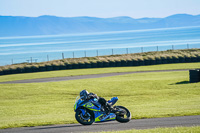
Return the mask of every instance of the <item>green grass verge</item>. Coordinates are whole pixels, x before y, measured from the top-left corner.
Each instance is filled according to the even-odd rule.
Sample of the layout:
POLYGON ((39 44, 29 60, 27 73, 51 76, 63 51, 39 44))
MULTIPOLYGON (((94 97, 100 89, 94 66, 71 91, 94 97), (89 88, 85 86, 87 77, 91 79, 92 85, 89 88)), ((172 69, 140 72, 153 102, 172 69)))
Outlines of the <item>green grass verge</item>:
POLYGON ((140 71, 159 70, 163 70, 182 69, 189 69, 200 68, 200 63, 180 63, 176 64, 169 64, 157 65, 147 66, 129 67, 121 67, 103 68, 84 69, 68 70, 53 71, 47 72, 30 73, 24 74, 20 74, 10 75, 0 76, 0 82, 11 81, 17 80, 32 79, 40 78, 59 77, 69 76, 84 75, 93 74, 110 73, 121 72, 140 71))
POLYGON ((109 99, 114 96, 118 96, 119 98, 117 105, 121 105, 126 107, 131 111, 133 119, 145 118, 178 116, 191 115, 200 115, 200 83, 189 83, 189 74, 188 70, 183 72, 173 72, 151 73, 144 73, 132 74, 110 77, 94 79, 87 79, 67 81, 58 82, 42 83, 18 84, 0 84, 0 128, 44 125, 55 124, 60 124, 75 123, 73 107, 76 97, 82 89, 86 89, 91 92, 97 93, 98 95, 109 99))
POLYGON ((199 133, 200 131, 200 126, 194 126, 192 127, 182 127, 166 128, 157 128, 153 129, 137 130, 136 129, 130 130, 116 131, 100 132, 98 133, 199 133))

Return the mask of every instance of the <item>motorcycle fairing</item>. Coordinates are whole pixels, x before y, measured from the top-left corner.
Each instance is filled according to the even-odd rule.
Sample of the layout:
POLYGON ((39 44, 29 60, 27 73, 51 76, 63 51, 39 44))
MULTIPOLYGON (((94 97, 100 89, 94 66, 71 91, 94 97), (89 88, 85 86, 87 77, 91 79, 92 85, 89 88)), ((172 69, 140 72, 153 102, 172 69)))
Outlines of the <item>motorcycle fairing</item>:
POLYGON ((86 102, 81 103, 81 107, 82 106, 90 110, 95 111, 101 111, 101 105, 96 102, 95 103, 96 99, 92 99, 86 102))
MULTIPOLYGON (((101 122, 105 121, 114 120, 116 119, 116 115, 113 113, 109 113, 111 114, 106 115, 104 111, 103 113, 101 110, 101 103, 100 105, 97 101, 97 99, 92 99, 87 101, 83 101, 79 98, 81 97, 77 97, 74 107, 75 112, 78 108, 79 109, 81 110, 83 115, 85 115, 86 112, 85 109, 79 108, 82 107, 83 107, 90 110, 94 112, 95 122, 101 122)), ((119 98, 115 97, 113 98, 108 102, 111 103, 112 105, 116 103, 118 99, 119 98)))
POLYGON ((116 115, 114 113, 110 113, 109 115, 104 114, 104 112, 102 115, 102 112, 95 112, 95 122, 101 122, 105 121, 114 120, 116 119, 116 115))

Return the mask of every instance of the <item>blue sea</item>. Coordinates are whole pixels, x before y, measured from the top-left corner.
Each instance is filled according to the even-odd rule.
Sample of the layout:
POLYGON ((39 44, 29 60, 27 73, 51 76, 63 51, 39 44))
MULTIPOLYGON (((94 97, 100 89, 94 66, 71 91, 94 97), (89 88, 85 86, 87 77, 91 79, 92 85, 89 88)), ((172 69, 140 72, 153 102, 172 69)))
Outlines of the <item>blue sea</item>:
POLYGON ((187 27, 155 29, 142 30, 120 31, 109 32, 93 33, 77 34, 55 35, 31 36, 9 37, 0 37, 0 66, 18 63, 27 62, 40 62, 58 59, 67 58, 89 57, 94 56, 109 55, 116 54, 137 53, 151 51, 159 51, 171 49, 200 48, 200 26, 198 27, 187 27))

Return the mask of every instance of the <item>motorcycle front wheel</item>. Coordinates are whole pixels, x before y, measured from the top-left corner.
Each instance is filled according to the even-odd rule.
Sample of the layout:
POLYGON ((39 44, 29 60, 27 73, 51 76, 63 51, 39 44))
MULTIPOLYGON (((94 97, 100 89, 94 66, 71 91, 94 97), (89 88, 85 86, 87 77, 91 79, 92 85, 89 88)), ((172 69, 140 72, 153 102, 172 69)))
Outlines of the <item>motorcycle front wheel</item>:
POLYGON ((115 106, 114 108, 117 110, 116 115, 116 119, 118 122, 125 123, 130 121, 131 119, 131 115, 130 111, 126 108, 122 106, 115 106))
POLYGON ((85 125, 91 125, 94 121, 94 116, 92 111, 86 109, 86 112, 84 116, 81 110, 77 110, 75 116, 76 119, 80 124, 85 125))

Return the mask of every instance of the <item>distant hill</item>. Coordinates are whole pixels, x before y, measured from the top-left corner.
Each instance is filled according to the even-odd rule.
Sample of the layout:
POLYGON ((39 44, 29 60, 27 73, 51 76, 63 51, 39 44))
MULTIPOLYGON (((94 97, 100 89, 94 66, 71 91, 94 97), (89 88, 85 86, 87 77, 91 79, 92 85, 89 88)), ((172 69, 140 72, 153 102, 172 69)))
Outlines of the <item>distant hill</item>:
POLYGON ((108 18, 84 17, 62 17, 50 16, 30 17, 8 16, 0 16, 0 37, 7 36, 20 36, 41 35, 45 35, 64 34, 77 33, 100 32, 111 31, 134 30, 143 29, 166 28, 174 27, 195 26, 200 26, 200 15, 177 14, 164 18, 146 18, 136 19, 129 17, 124 16, 120 17, 108 18))

